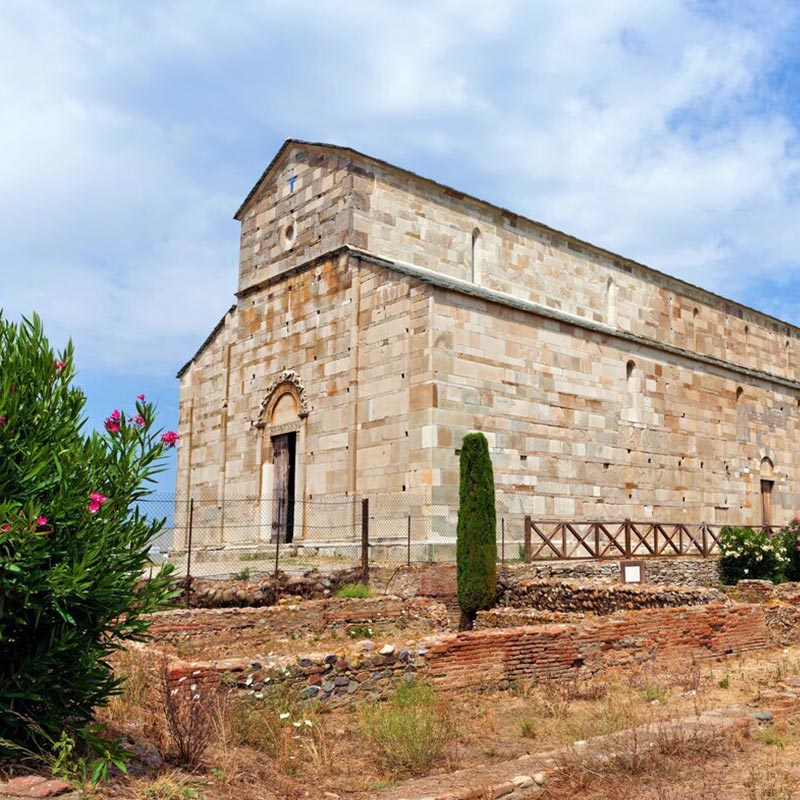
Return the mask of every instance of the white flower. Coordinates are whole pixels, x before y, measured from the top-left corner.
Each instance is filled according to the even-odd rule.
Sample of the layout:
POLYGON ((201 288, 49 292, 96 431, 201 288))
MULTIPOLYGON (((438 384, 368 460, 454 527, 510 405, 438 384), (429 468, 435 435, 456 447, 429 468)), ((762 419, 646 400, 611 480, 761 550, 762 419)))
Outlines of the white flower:
POLYGON ((307 719, 305 719, 304 722, 305 726, 311 727, 313 724, 311 720, 307 719))
POLYGON ((292 724, 295 727, 300 727, 302 723, 299 721, 293 721, 292 724))
POLYGON ((284 712, 279 714, 279 718, 282 720, 287 719, 291 716, 289 712, 284 712))

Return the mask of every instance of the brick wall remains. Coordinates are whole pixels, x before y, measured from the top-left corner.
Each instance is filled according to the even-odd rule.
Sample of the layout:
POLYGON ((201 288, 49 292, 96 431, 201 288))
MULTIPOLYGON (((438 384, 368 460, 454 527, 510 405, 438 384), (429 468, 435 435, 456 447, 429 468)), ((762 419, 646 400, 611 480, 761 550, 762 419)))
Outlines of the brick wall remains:
POLYGON ((553 680, 593 675, 606 669, 644 663, 655 659, 686 660, 692 657, 704 658, 751 651, 768 647, 771 643, 762 606, 727 606, 718 605, 634 611, 574 624, 536 626, 498 630, 483 630, 443 636, 429 648, 426 674, 436 688, 453 689, 474 686, 507 685, 511 682, 553 680))
POLYGON ((430 681, 438 689, 451 690, 469 687, 503 688, 515 683, 576 678, 654 661, 682 664, 693 658, 710 658, 781 646, 800 639, 800 612, 789 606, 733 605, 713 605, 691 607, 648 609, 557 624, 547 624, 497 630, 481 630, 433 637, 420 647, 398 650, 392 645, 355 655, 332 654, 272 662, 266 665, 243 659, 200 663, 173 662, 169 678, 176 687, 184 685, 191 691, 218 684, 225 673, 232 684, 256 693, 271 683, 285 682, 300 691, 303 698, 346 699, 353 695, 375 697, 385 693, 398 680, 416 674, 430 681))

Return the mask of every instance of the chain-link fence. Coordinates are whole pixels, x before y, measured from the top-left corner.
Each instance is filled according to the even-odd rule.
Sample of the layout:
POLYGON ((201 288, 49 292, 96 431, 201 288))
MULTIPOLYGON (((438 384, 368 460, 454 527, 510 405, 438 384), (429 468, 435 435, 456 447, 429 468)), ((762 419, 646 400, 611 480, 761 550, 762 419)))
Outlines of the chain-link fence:
MULTIPOLYGON (((412 564, 454 561, 458 502, 431 503, 409 494, 384 494, 371 496, 335 496, 286 502, 248 498, 205 499, 194 497, 155 496, 142 501, 141 508, 150 517, 168 520, 153 544, 153 561, 170 559, 179 575, 210 578, 251 577, 280 571, 299 574, 310 569, 330 570, 352 567, 395 567, 412 564)), ((524 559, 525 514, 508 510, 498 503, 497 531, 498 561, 516 561, 524 559)))
MULTIPOLYGON (((435 502, 404 493, 367 496, 331 496, 288 502, 247 498, 217 498, 157 496, 141 501, 141 508, 148 517, 167 519, 164 528, 153 544, 153 562, 169 559, 175 565, 178 576, 197 578, 248 578, 279 573, 299 575, 311 569, 327 571, 357 567, 367 574, 371 568, 455 561, 458 504, 453 497, 435 502)), ((625 559, 664 556, 710 556, 717 553, 722 526, 703 523, 669 522, 538 520, 523 511, 510 508, 508 499, 497 498, 497 563, 528 561, 608 558, 625 559)))

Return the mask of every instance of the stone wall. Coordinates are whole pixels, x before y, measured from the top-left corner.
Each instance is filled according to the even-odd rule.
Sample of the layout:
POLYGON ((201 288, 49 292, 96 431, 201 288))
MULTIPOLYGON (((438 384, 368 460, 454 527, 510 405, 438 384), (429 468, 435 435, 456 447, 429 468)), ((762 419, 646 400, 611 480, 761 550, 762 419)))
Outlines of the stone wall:
MULTIPOLYGON (((190 594, 190 605, 195 608, 254 607, 272 605, 276 602, 275 580, 273 575, 268 575, 259 579, 237 580, 218 580, 195 578, 188 581, 190 594)), ((316 570, 310 570, 301 575, 288 575, 280 571, 277 579, 278 597, 284 598, 288 596, 315 599, 325 598, 334 594, 345 584, 361 582, 362 578, 361 567, 342 570, 334 570, 323 573, 316 570)), ((187 580, 183 579, 179 582, 184 593, 175 601, 184 606, 186 600, 187 580)))
POLYGON ((194 692, 198 686, 215 686, 227 674, 226 681, 255 693, 276 682, 287 682, 306 698, 333 699, 358 695, 375 696, 385 693, 398 680, 414 673, 444 691, 468 687, 505 688, 515 683, 579 678, 654 661, 679 667, 694 658, 702 659, 754 651, 796 642, 800 637, 800 616, 795 608, 784 606, 741 605, 735 606, 714 605, 620 612, 612 616, 578 620, 571 614, 564 623, 447 634, 429 638, 421 647, 400 649, 388 643, 377 652, 369 651, 354 655, 336 653, 262 663, 240 659, 212 662, 173 662, 170 668, 171 681, 194 692))
POLYGON ((758 603, 765 603, 769 602, 775 598, 775 586, 772 581, 766 580, 743 580, 734 586, 724 586, 724 593, 737 602, 753 604, 758 603))
POLYGON ((173 686, 192 690, 192 686, 210 689, 217 686, 224 680, 226 685, 233 686, 259 696, 267 688, 278 683, 298 692, 302 700, 314 698, 333 702, 347 701, 358 692, 358 699, 385 697, 400 679, 409 679, 417 674, 420 664, 424 664, 424 652, 408 649, 397 650, 392 646, 386 646, 378 653, 366 653, 358 655, 330 654, 323 656, 309 656, 278 666, 238 659, 231 659, 212 662, 172 662, 168 668, 168 679, 173 686))
MULTIPOLYGON (((621 573, 619 561, 615 559, 604 560, 584 559, 553 561, 507 566, 500 574, 503 587, 509 582, 542 578, 599 580, 620 581, 621 573)), ((674 557, 644 558, 645 584, 680 586, 698 586, 717 587, 720 581, 719 562, 718 557, 674 557)))
MULTIPOLYGON (((508 564, 498 568, 498 582, 500 601, 506 605, 510 605, 510 596, 521 581, 544 579, 578 579, 595 582, 619 583, 621 574, 619 560, 580 559, 565 561, 546 561, 527 564, 508 564)), ((645 561, 646 585, 693 586, 715 587, 719 585, 719 558, 674 557, 670 558, 650 558, 645 561)), ((445 600, 456 597, 456 564, 431 564, 420 567, 418 572, 419 582, 418 594, 445 600)))
POLYGON ((513 609, 533 609, 543 611, 568 612, 585 612, 597 615, 607 615, 622 610, 718 604, 727 604, 731 601, 717 589, 703 588, 593 583, 589 584, 573 580, 559 580, 536 579, 518 581, 504 593, 504 602, 513 609))
POLYGON ((419 620, 433 631, 448 630, 448 620, 446 610, 442 604, 426 598, 413 598, 406 600, 391 596, 357 599, 333 598, 255 608, 183 609, 158 612, 151 616, 150 636, 155 644, 164 643, 176 645, 185 640, 191 640, 193 647, 201 648, 205 645, 235 642, 236 646, 245 649, 252 646, 262 647, 272 637, 298 631, 312 633, 358 625, 366 625, 378 629, 419 620))

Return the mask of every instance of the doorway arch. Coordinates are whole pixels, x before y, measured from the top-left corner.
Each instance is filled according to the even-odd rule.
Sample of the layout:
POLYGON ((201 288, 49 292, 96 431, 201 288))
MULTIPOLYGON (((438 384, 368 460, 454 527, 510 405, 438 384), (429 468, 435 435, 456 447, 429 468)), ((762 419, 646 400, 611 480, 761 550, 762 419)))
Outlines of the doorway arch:
POLYGON ((284 371, 277 376, 270 385, 262 403, 255 427, 261 430, 259 493, 261 528, 260 539, 289 543, 302 536, 305 526, 303 497, 305 481, 305 420, 309 413, 305 388, 296 371, 284 371))

